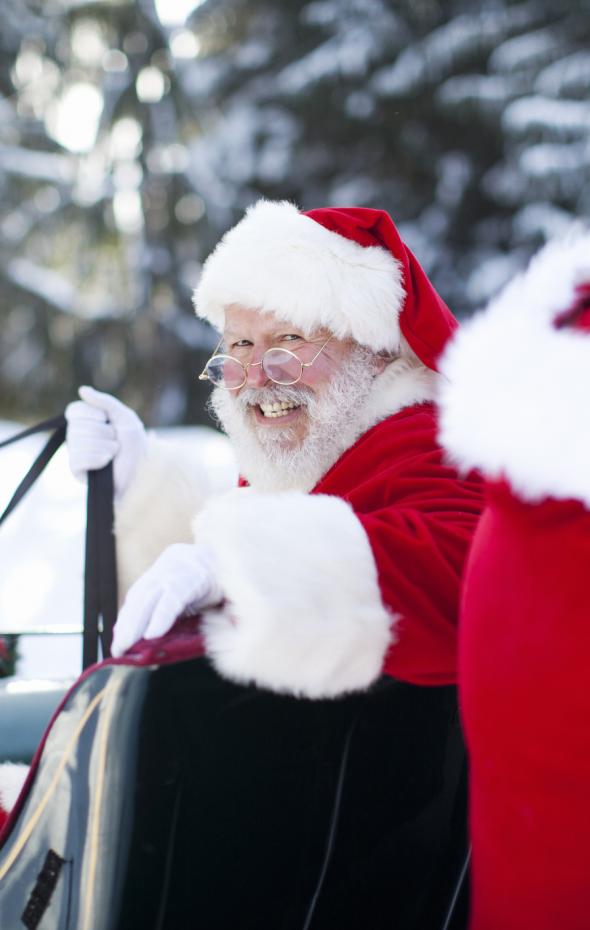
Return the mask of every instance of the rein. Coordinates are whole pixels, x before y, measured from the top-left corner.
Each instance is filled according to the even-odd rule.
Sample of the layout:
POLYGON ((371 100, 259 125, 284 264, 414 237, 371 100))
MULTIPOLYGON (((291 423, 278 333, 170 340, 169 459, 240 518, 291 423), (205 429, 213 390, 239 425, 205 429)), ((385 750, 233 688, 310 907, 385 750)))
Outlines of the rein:
MULTIPOLYGON (((112 462, 100 470, 89 472, 88 483, 85 552, 83 621, 83 650, 82 665, 84 669, 98 661, 98 647, 100 642, 102 657, 109 658, 113 629, 117 614, 117 585, 115 543, 113 531, 114 516, 112 462)), ((4 522, 30 490, 65 440, 66 432, 66 417, 62 414, 32 426, 0 442, 0 449, 36 434, 50 431, 51 435, 15 491, 0 517, 0 526, 4 522)))

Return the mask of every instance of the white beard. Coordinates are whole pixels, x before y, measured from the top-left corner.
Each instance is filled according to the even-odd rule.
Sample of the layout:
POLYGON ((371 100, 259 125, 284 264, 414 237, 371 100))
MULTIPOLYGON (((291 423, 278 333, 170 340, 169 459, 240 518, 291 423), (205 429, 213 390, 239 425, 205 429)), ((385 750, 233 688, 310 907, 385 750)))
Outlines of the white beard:
POLYGON ((377 371, 374 353, 363 347, 356 345, 345 363, 323 389, 319 397, 308 387, 299 384, 292 386, 272 385, 263 389, 243 388, 237 396, 220 388, 214 388, 210 400, 210 406, 235 447, 240 474, 256 489, 264 491, 298 490, 308 492, 366 429, 365 403, 371 391, 377 371), (287 424, 284 428, 257 426, 248 410, 248 405, 282 400, 291 401, 306 407, 309 428, 305 438, 297 443, 292 429, 287 424))

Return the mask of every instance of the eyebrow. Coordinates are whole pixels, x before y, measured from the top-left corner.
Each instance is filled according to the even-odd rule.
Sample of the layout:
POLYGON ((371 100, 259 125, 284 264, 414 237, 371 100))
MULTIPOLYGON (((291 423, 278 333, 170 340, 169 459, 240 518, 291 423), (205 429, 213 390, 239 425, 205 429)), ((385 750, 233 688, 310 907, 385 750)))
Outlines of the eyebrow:
MULTIPOLYGON (((291 334, 296 335, 303 339, 308 339, 299 328, 295 327, 290 328, 288 324, 284 326, 278 327, 277 329, 267 335, 267 338, 274 339, 281 335, 291 334)), ((238 337, 239 338, 250 338, 243 335, 238 331, 229 329, 223 333, 223 340, 227 340, 238 337)))

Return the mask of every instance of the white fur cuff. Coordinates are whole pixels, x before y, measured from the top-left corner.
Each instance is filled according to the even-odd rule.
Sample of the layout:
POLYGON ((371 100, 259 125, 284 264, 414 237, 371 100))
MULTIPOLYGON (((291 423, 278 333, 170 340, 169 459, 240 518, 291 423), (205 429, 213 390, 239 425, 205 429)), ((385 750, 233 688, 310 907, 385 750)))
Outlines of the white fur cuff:
POLYGON ((325 698, 368 687, 378 676, 391 638, 392 619, 381 601, 376 567, 367 535, 349 506, 339 498, 290 492, 263 494, 242 487, 211 502, 195 520, 195 539, 212 547, 220 581, 229 603, 225 610, 207 616, 204 627, 207 651, 218 671, 233 680, 310 698, 325 698))

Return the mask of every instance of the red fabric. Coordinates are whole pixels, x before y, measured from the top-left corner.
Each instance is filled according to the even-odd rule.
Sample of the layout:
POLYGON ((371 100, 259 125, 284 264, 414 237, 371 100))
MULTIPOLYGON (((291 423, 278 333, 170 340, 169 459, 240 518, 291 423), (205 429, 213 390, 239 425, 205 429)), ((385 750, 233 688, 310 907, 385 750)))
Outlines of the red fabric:
POLYGON ((458 324, 451 312, 432 285, 416 258, 402 240, 391 218, 385 211, 366 208, 354 207, 350 208, 322 208, 309 211, 304 214, 327 229, 363 246, 377 246, 385 248, 398 260, 402 268, 404 289, 406 296, 400 317, 400 328, 408 343, 424 364, 436 371, 436 361, 458 324))
POLYGON ((579 502, 553 500, 534 505, 517 500, 507 485, 495 485, 490 488, 489 501, 474 538, 465 578, 459 658, 461 704, 470 758, 473 907, 471 930, 586 930, 590 925, 590 689, 588 685, 588 658, 590 654, 590 602, 587 569, 590 564, 590 515, 579 502))
POLYGON ((566 311, 558 316, 555 321, 555 327, 559 329, 569 327, 585 331, 590 331, 590 282, 577 286, 573 305, 566 311))
POLYGON ((449 684, 456 682, 456 628, 461 577, 466 555, 483 503, 482 482, 477 478, 459 479, 455 471, 445 463, 436 439, 437 423, 433 406, 424 404, 407 408, 372 428, 347 451, 318 484, 312 493, 336 495, 350 503, 367 533, 377 565, 383 601, 401 618, 397 626, 398 642, 391 647, 385 661, 384 671, 399 679, 421 685, 449 684))
POLYGON ((8 813, 2 806, 0 801, 0 834, 1 834, 4 826, 8 819, 8 813))

